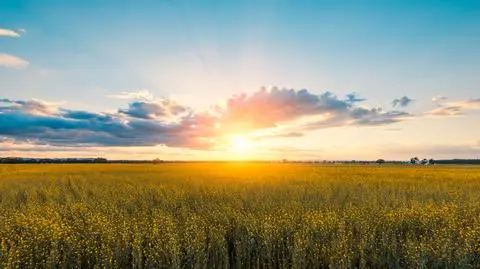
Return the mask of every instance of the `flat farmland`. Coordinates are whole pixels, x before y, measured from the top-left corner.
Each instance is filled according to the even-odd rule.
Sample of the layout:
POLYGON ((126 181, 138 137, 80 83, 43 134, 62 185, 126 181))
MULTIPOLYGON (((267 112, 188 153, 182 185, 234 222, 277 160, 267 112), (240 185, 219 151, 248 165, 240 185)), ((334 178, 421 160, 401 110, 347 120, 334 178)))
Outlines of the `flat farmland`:
POLYGON ((402 268, 435 267, 480 268, 480 167, 466 166, 330 165, 268 163, 238 163, 95 164, 35 165, 0 165, 0 268, 329 268, 402 268))

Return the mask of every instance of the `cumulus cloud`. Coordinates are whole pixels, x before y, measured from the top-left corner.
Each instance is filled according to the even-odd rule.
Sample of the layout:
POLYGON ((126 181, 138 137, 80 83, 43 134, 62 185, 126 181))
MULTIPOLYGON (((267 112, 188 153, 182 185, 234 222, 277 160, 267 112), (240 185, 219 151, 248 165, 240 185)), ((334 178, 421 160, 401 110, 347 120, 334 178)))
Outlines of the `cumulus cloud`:
POLYGON ((15 68, 19 69, 27 67, 29 64, 29 62, 23 59, 13 55, 3 53, 1 54, 0 55, 0 67, 15 68))
MULTIPOLYGON (((112 114, 72 110, 47 106, 38 101, 18 101, 6 99, 0 99, 0 135, 12 138, 19 141, 28 141, 39 145, 68 146, 74 147, 83 146, 149 146, 161 144, 184 147, 197 148, 210 147, 211 141, 204 136, 213 134, 195 126, 209 124, 204 118, 196 115, 182 115, 176 122, 159 120, 137 114, 116 113, 112 114)), ((154 110, 146 115, 155 115, 158 111, 154 110)))
POLYGON ((155 102, 137 101, 130 103, 128 109, 120 109, 119 112, 120 113, 127 115, 131 117, 143 119, 156 119, 160 118, 167 119, 174 119, 181 114, 183 114, 189 111, 189 108, 178 104, 175 102, 167 99, 163 99, 155 102))
POLYGON ((449 117, 460 116, 464 115, 466 111, 473 110, 480 110, 480 98, 476 99, 472 99, 461 101, 445 103, 445 104, 438 103, 436 108, 433 109, 424 113, 426 116, 435 117, 449 117))
POLYGON ((225 123, 241 129, 254 129, 272 127, 277 123, 293 120, 301 116, 305 116, 323 113, 329 111, 335 112, 345 110, 350 104, 340 100, 328 92, 321 95, 315 95, 310 93, 304 89, 297 91, 290 89, 281 89, 274 87, 269 90, 263 88, 251 95, 243 94, 234 96, 228 100, 222 118, 225 123))
POLYGON ((394 99, 392 102, 392 106, 395 107, 406 107, 411 104, 411 102, 414 100, 406 96, 402 96, 404 97, 394 99))
POLYGON ((215 149, 225 136, 237 133, 263 132, 263 138, 274 137, 297 137, 303 135, 304 131, 341 126, 374 126, 392 124, 412 116, 404 111, 385 111, 380 108, 371 108, 355 104, 364 100, 352 95, 341 98, 329 92, 314 94, 305 89, 298 90, 273 87, 269 89, 263 88, 251 94, 242 94, 233 96, 222 105, 214 106, 211 110, 201 112, 167 99, 147 101, 139 100, 132 101, 128 106, 113 113, 99 113, 63 108, 36 100, 25 101, 21 100, 0 99, 0 136, 22 142, 62 147, 108 146, 142 146, 165 145, 171 147, 180 147, 196 149, 215 149))
POLYGON ((25 33, 26 32, 25 29, 20 29, 17 31, 9 29, 1 28, 0 29, 0 37, 20 37, 21 33, 25 33))
POLYGON ((232 97, 227 102, 225 110, 221 113, 222 117, 222 126, 232 132, 243 130, 253 130, 265 128, 275 128, 280 125, 289 124, 295 126, 295 132, 306 130, 313 130, 338 126, 346 126, 350 125, 361 126, 372 126, 390 124, 403 120, 411 116, 407 113, 402 111, 384 111, 380 108, 372 108, 356 105, 360 100, 348 95, 343 99, 338 97, 329 91, 319 95, 311 93, 305 89, 297 91, 292 89, 281 89, 274 87, 270 89, 263 88, 256 92, 250 95, 243 94, 232 97))

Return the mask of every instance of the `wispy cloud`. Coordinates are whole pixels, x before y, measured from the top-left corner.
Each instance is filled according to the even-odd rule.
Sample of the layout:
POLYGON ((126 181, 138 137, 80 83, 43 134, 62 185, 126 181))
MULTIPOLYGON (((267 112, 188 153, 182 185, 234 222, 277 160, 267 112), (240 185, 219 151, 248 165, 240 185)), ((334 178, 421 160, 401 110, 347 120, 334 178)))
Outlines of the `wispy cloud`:
POLYGON ((406 107, 410 105, 412 102, 414 100, 406 96, 402 96, 404 97, 394 99, 392 102, 392 106, 395 107, 406 107))
POLYGON ((29 64, 29 62, 23 59, 13 55, 7 54, 1 54, 0 52, 0 67, 15 68, 19 69, 27 67, 29 64))
POLYGON ((380 108, 372 108, 355 105, 362 100, 351 95, 341 98, 329 92, 314 94, 305 89, 298 90, 273 87, 269 89, 263 88, 249 95, 245 94, 236 95, 230 98, 222 105, 217 105, 206 111, 197 111, 168 99, 150 100, 134 100, 125 108, 120 108, 116 113, 100 113, 62 108, 36 100, 25 101, 21 100, 0 99, 0 135, 17 141, 61 147, 124 146, 145 146, 162 145, 195 149, 217 149, 228 135, 239 133, 264 132, 259 137, 264 140, 273 137, 300 137, 305 131, 342 126, 375 126, 392 124, 406 119, 412 115, 402 111, 385 111, 380 108))
POLYGON ((0 37, 20 37, 21 35, 21 34, 26 32, 25 29, 20 29, 17 31, 9 29, 1 28, 0 29, 0 37))
POLYGON ((437 96, 432 97, 431 101, 434 103, 438 104, 439 103, 446 101, 448 98, 448 97, 440 95, 435 95, 437 96))
POLYGON ((111 98, 127 100, 142 100, 147 101, 154 100, 154 96, 150 91, 146 90, 140 90, 138 91, 126 91, 115 94, 107 95, 107 97, 111 98))
POLYGON ((471 99, 462 101, 443 103, 437 103, 437 107, 431 110, 424 113, 426 116, 437 117, 447 117, 460 116, 465 115, 466 111, 473 110, 480 110, 480 98, 476 99, 471 99))

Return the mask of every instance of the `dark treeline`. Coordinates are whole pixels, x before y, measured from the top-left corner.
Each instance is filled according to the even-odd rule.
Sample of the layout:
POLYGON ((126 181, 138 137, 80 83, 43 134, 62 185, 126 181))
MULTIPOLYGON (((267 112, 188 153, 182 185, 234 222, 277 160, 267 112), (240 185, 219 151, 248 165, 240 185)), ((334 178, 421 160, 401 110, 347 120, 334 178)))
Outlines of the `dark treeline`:
POLYGON ((0 158, 0 163, 9 164, 33 163, 40 163, 38 164, 45 163, 106 163, 110 162, 107 159, 103 158, 29 158, 11 157, 8 157, 4 158, 0 158))
POLYGON ((435 162, 438 164, 458 164, 475 165, 480 165, 480 159, 452 159, 448 160, 436 160, 435 162))
MULTIPOLYGON (((136 164, 153 163, 151 164, 168 163, 201 162, 209 163, 216 162, 226 162, 224 161, 168 161, 159 159, 149 160, 109 160, 105 158, 32 158, 10 157, 0 157, 0 164, 48 164, 89 163, 125 163, 136 164)), ((374 161, 361 160, 337 161, 326 160, 320 161, 308 161, 288 160, 284 159, 276 162, 291 163, 305 163, 328 164, 412 164, 411 161, 394 161, 381 159, 374 161)), ((442 164, 475 165, 480 165, 480 159, 457 159, 435 160, 431 159, 429 164, 442 164)), ((248 161, 251 162, 261 162, 270 163, 276 161, 248 161)))

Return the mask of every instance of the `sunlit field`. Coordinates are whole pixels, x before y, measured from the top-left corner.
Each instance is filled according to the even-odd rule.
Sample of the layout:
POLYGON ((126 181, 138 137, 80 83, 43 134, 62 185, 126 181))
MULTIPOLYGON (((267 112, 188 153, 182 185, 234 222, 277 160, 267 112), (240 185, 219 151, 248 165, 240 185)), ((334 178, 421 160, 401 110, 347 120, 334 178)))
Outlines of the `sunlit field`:
POLYGON ((293 268, 389 268, 441 267, 480 268, 480 168, 464 166, 408 166, 280 164, 224 163, 187 163, 183 164, 116 165, 112 164, 72 165, 0 165, 0 268, 293 268))

